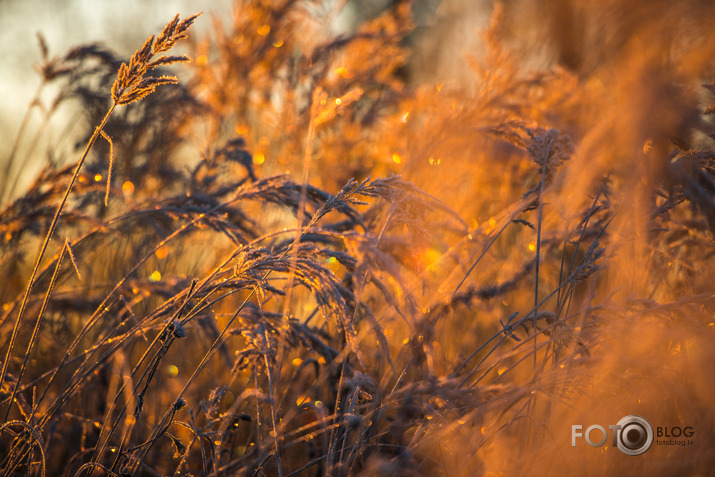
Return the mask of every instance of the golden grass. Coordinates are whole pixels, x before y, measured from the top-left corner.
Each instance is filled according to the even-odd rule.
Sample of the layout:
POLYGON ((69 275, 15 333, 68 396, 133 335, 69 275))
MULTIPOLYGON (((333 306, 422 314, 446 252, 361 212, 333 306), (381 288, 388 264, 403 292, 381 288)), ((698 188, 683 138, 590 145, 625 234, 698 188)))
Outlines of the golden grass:
MULTIPOLYGON (((692 0, 693 12, 666 2, 584 4, 562 0, 543 10, 530 0, 495 6, 491 23, 481 38, 484 52, 450 66, 471 73, 445 79, 439 69, 426 72, 408 2, 403 2, 345 36, 333 37, 313 6, 290 0, 238 1, 229 27, 218 22, 205 40, 187 37, 196 16, 176 17, 125 61, 97 45, 85 45, 53 59, 42 41, 42 84, 60 84, 57 104, 77 100, 87 123, 84 147, 75 163, 43 169, 31 187, 0 210, 0 328, 2 332, 0 467, 3 475, 481 475, 588 475, 592 474, 707 475, 714 464, 711 449, 715 418, 711 405, 715 298, 712 292, 712 235, 715 225, 712 110, 713 46, 707 27, 713 9, 692 0), (644 415, 655 426, 694 426, 692 447, 655 445, 643 457, 630 457, 611 447, 571 446, 571 425, 612 424, 628 414, 644 415), (185 82, 165 73, 166 65, 189 62, 189 56, 164 54, 185 38, 193 55, 185 82), (576 39, 570 20, 584 32, 576 39), (544 50, 530 39, 544 37, 544 50), (534 23, 533 9, 546 17, 534 23)), ((27 122, 23 121, 8 163, 15 161, 27 122)), ((13 197, 13 182, 6 173, 1 196, 13 197)))

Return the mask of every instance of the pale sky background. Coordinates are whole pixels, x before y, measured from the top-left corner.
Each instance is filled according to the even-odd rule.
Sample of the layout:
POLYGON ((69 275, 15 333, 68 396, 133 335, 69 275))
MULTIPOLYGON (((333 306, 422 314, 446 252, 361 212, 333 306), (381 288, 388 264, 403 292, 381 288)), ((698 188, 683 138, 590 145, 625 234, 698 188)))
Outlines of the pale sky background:
MULTIPOLYGON (((61 56, 74 46, 91 43, 100 43, 121 56, 128 57, 151 34, 156 34, 179 12, 182 18, 203 11, 204 15, 196 21, 190 32, 195 37, 203 37, 212 24, 211 14, 229 21, 234 0, 0 0, 0 175, 4 175, 6 163, 24 116, 40 82, 40 78, 34 68, 41 60, 37 37, 38 32, 42 33, 49 48, 50 57, 61 56)), ((35 147, 32 138, 40 128, 42 113, 37 109, 33 110, 9 176, 14 183, 14 177, 19 177, 13 196, 25 189, 40 168, 44 166, 46 144, 59 144, 59 152, 70 151, 72 134, 77 131, 77 113, 70 104, 54 113, 49 129, 50 134, 45 133, 35 147), (26 157, 32 158, 26 164, 19 160, 26 157), (32 155, 22 153, 32 148, 32 155), (74 130, 67 128, 75 124, 74 130)), ((386 0, 359 0, 357 9, 378 13, 386 0)), ((56 89, 51 85, 44 90, 43 99, 46 105, 55 97, 56 89)), ((343 28, 351 28, 350 22, 343 19, 343 28)), ((0 190, 0 202, 3 195, 0 190)))
MULTIPOLYGON (((74 46, 90 43, 102 43, 120 56, 129 56, 151 34, 157 34, 176 13, 180 13, 182 18, 201 11, 206 12, 192 28, 194 34, 204 34, 211 24, 209 14, 214 13, 225 19, 230 18, 232 0, 0 0, 0 174, 4 174, 4 166, 21 121, 40 82, 40 78, 33 67, 41 60, 36 33, 41 31, 49 48, 50 57, 63 55, 74 46)), ((39 162, 21 165, 15 164, 15 171, 20 167, 30 172, 24 175, 17 190, 21 191, 33 175, 43 164, 39 162)), ((25 136, 26 142, 37 129, 40 122, 40 113, 35 109, 25 136)), ((52 88, 42 97, 48 102, 53 96, 52 88)), ((41 158, 45 155, 34 153, 35 158, 41 158)), ((63 131, 53 128, 56 135, 63 131)), ((64 119, 61 111, 59 117, 64 119)))
MULTIPOLYGON (((46 38, 50 56, 61 56, 74 46, 91 43, 101 43, 120 56, 127 57, 151 34, 158 34, 165 24, 178 13, 183 17, 203 11, 204 15, 196 21, 190 33, 195 37, 204 37, 213 23, 210 16, 214 15, 229 22, 234 0, 0 0, 0 116, 0 174, 4 175, 4 168, 22 119, 40 82, 40 78, 33 67, 42 60, 37 39, 38 31, 46 38)), ((59 139, 64 139, 58 150, 69 150, 72 131, 67 132, 67 125, 78 127, 76 110, 68 116, 69 107, 64 107, 53 116, 49 135, 45 133, 35 148, 30 139, 39 129, 42 113, 34 109, 21 144, 25 149, 34 147, 32 155, 24 154, 21 146, 15 158, 30 157, 36 162, 21 164, 16 160, 10 178, 19 170, 23 171, 22 178, 17 184, 15 195, 22 191, 45 163, 45 140, 56 145, 59 139)), ((378 14, 389 0, 350 0, 332 27, 340 32, 355 28, 362 18, 378 14)), ((416 0, 414 12, 419 21, 430 22, 438 8, 454 4, 463 4, 464 0, 416 0)), ((444 35, 433 43, 440 46, 440 58, 455 48, 444 48, 444 35)), ((466 0, 470 5, 466 11, 475 12, 477 6, 490 0, 466 0)), ((42 97, 49 104, 56 92, 49 86, 42 97)), ((475 29, 475 21, 461 21, 471 31, 475 29)), ((450 20, 448 24, 452 36, 457 30, 450 20)), ((342 0, 323 0, 329 4, 340 4, 342 0)))
MULTIPOLYGON (((211 26, 210 13, 229 20, 232 9, 233 0, 0 0, 0 96, 2 100, 0 108, 0 151, 5 149, 4 145, 13 140, 19 124, 19 119, 24 113, 40 80, 33 67, 41 60, 36 33, 41 31, 50 49, 50 56, 61 55, 76 45, 99 42, 122 56, 129 56, 151 34, 157 34, 176 13, 180 13, 182 18, 201 11, 206 12, 192 27, 192 34, 200 36, 211 26)), ((378 11, 385 0, 362 0, 362 7, 369 10, 368 5, 373 3, 372 10, 378 11)))
MULTIPOLYGON (((0 0, 0 174, 5 174, 4 167, 24 116, 41 79, 33 67, 42 60, 36 34, 42 33, 49 48, 50 57, 61 56, 74 46, 91 43, 100 43, 121 56, 128 57, 151 34, 156 34, 179 12, 182 18, 203 11, 204 15, 192 27, 191 34, 197 37, 204 36, 212 23, 210 16, 215 15, 226 20, 231 18, 233 0, 0 0)), ((43 142, 39 142, 31 156, 35 162, 20 164, 17 158, 27 157, 23 152, 32 147, 29 143, 41 123, 41 112, 35 108, 32 113, 12 170, 9 175, 13 179, 18 171, 22 170, 15 192, 15 196, 26 187, 37 172, 44 164, 43 142)), ((71 125, 77 116, 64 108, 55 113, 50 128, 50 141, 57 142, 58 137, 66 132, 67 123, 71 125)), ((388 0, 360 0, 358 10, 377 10, 388 0)), ((51 85, 44 92, 43 99, 48 104, 56 92, 51 85)), ((49 136, 43 133, 44 142, 49 136)), ((351 27, 348 21, 343 27, 351 27)))
MULTIPOLYGON (((178 12, 184 17, 200 11, 219 14, 228 18, 231 10, 231 0, 4 0, 0 0, 0 92, 3 112, 25 108, 39 80, 32 66, 41 60, 35 33, 40 32, 45 36, 51 55, 61 55, 74 46, 87 43, 101 42, 122 55, 129 55, 151 34, 157 34, 170 19, 178 12)), ((197 22, 193 31, 204 31, 210 23, 205 16, 201 21, 197 22)))

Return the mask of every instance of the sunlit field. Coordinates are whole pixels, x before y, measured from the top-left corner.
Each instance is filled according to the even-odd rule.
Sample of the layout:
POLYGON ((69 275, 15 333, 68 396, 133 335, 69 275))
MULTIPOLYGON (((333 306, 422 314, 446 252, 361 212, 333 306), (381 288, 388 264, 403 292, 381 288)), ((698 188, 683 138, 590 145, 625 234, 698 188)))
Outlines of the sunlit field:
POLYGON ((121 57, 108 45, 88 44, 60 53, 38 36, 36 95, 0 162, 0 468, 3 476, 454 476, 715 475, 715 242, 715 5, 703 0, 553 1, 457 2, 394 1, 385 9, 336 27, 343 3, 303 0, 236 0, 231 18, 184 11, 139 45, 131 57, 121 57), (54 125, 58 112, 77 135, 70 148, 54 125), (26 189, 19 178, 35 177, 26 189))

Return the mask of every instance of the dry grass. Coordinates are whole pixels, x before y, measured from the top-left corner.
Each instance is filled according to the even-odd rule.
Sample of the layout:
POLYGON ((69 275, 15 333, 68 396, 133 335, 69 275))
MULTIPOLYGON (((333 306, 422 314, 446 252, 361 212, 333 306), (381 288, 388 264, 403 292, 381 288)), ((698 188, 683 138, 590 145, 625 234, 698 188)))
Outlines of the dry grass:
MULTIPOLYGON (((239 1, 229 28, 218 22, 208 38, 187 37, 195 16, 175 19, 124 62, 102 47, 88 44, 53 59, 42 41, 42 85, 60 84, 56 105, 76 101, 88 126, 76 161, 65 166, 49 165, 19 197, 7 172, 0 186, 7 201, 0 214, 0 326, 2 333, 0 468, 3 475, 586 475, 594 474, 709 475, 712 471, 714 339, 713 242, 715 210, 712 35, 707 31, 713 8, 693 0, 692 11, 664 2, 605 2, 599 6, 564 0, 543 11, 530 0, 495 6, 491 24, 481 37, 484 53, 459 59, 459 81, 424 72, 418 44, 408 2, 401 2, 347 36, 331 36, 319 1, 239 1), (655 446, 638 459, 609 448, 571 447, 571 424, 610 424, 631 413, 645 416, 656 426, 695 426, 694 447, 655 446), (191 76, 181 83, 164 69, 189 57, 161 55, 188 38, 191 76), (565 27, 570 21, 582 29, 583 38, 565 27), (547 18, 543 23, 532 22, 535 9, 547 18), (532 35, 545 38, 542 48, 533 44, 532 35)), ((5 170, 11 170, 28 124, 23 121, 5 170)))

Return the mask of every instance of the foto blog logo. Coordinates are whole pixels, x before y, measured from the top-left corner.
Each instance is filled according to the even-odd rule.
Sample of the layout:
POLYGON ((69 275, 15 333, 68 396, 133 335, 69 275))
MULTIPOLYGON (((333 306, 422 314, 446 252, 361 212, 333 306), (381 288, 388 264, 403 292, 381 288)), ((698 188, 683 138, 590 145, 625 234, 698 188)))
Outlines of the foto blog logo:
MULTIPOLYGON (((644 418, 636 415, 628 415, 619 420, 617 424, 607 426, 611 430, 612 438, 612 445, 620 450, 624 454, 632 456, 637 456, 646 452, 652 445, 654 438, 653 426, 644 418)), ((576 447, 578 438, 584 438, 589 445, 593 447, 599 447, 606 443, 608 439, 608 433, 603 426, 595 424, 590 426, 583 431, 583 425, 572 425, 572 447, 576 447)))

